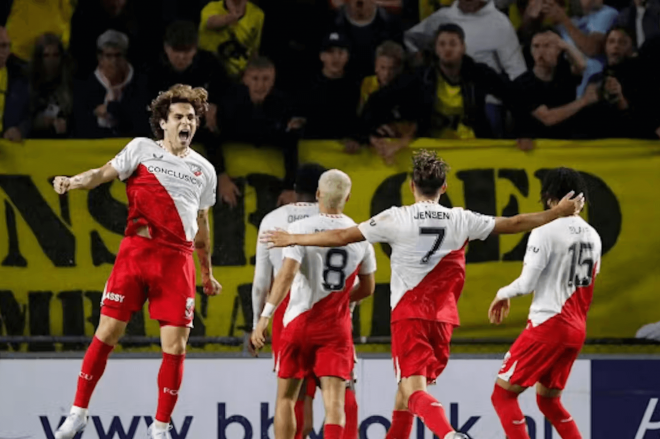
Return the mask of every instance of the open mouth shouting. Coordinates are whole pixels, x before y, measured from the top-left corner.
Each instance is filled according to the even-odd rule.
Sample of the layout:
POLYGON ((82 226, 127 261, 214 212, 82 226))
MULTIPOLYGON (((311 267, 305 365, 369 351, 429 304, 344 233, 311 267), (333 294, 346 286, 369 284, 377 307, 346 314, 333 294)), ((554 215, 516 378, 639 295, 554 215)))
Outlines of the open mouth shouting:
POLYGON ((180 142, 185 144, 189 142, 191 138, 192 134, 190 129, 188 128, 182 128, 184 129, 180 130, 178 135, 180 142))

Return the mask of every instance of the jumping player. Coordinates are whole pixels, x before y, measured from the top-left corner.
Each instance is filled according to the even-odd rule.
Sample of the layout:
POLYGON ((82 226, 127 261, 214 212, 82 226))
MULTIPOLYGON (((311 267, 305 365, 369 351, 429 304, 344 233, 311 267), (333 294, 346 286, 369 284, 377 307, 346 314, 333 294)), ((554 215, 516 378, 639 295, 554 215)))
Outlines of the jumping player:
MULTIPOLYGON (((345 422, 345 408, 346 381, 350 379, 354 363, 354 352, 351 327, 350 302, 360 300, 372 294, 375 287, 374 273, 376 269, 375 254, 372 246, 366 242, 328 248, 294 247, 284 249, 282 266, 276 277, 272 291, 251 339, 256 348, 261 348, 265 342, 265 332, 272 314, 290 290, 290 301, 284 316, 278 359, 278 392, 275 417, 275 434, 278 439, 293 439, 295 432, 294 404, 303 379, 312 373, 320 379, 326 413, 324 431, 324 439, 342 439, 345 422), (352 289, 357 276, 360 286, 352 289)), ((335 229, 356 225, 353 221, 342 213, 345 203, 349 199, 351 183, 347 175, 337 169, 324 172, 319 182, 318 197, 320 214, 293 223, 288 229, 295 233, 310 233, 318 230, 335 229)))
MULTIPOLYGON (((531 386, 536 385, 538 407, 563 439, 581 439, 575 422, 560 402, 560 397, 573 365, 584 343, 586 336, 586 316, 592 300, 595 276, 600 271, 601 241, 597 231, 575 213, 533 230, 529 238, 521 276, 509 285, 500 289, 489 309, 489 320, 497 325, 508 315, 511 298, 535 292, 526 327, 505 356, 491 399, 508 439, 529 439, 524 416, 518 404, 518 395, 531 386)), ((586 193, 585 183, 578 172, 567 168, 559 168, 547 172, 542 185, 541 196, 545 209, 553 208, 565 194, 571 191, 586 193)))
POLYGON ((115 263, 102 297, 100 321, 94 337, 85 355, 79 375, 75 398, 70 414, 54 435, 56 439, 71 439, 86 426, 88 419, 88 405, 95 387, 104 372, 109 355, 123 334, 132 314, 141 309, 148 298, 150 318, 159 321, 163 359, 158 376, 158 405, 154 423, 148 429, 149 439, 170 439, 170 418, 177 400, 182 378, 186 345, 194 317, 195 293, 195 266, 192 254, 196 250, 201 267, 203 290, 208 295, 220 294, 221 286, 212 275, 208 209, 215 204, 217 180, 215 169, 209 162, 189 147, 207 106, 207 93, 204 89, 181 85, 175 85, 152 101, 150 123, 156 139, 135 138, 107 164, 100 168, 90 170, 71 178, 58 175, 53 182, 55 191, 60 194, 76 189, 92 189, 117 177, 125 181, 129 204, 128 221, 115 263))
POLYGON ((510 234, 524 232, 547 223, 559 217, 573 214, 583 206, 582 194, 572 199, 570 193, 550 210, 538 213, 517 215, 509 218, 484 216, 459 208, 449 209, 439 204, 439 198, 446 190, 447 165, 432 152, 422 150, 414 155, 411 187, 416 203, 411 206, 392 207, 358 226, 304 235, 279 231, 266 233, 263 240, 282 248, 290 245, 336 247, 367 240, 372 243, 387 242, 392 246, 391 263, 391 318, 392 352, 396 376, 399 383, 391 427, 386 439, 401 439, 410 437, 414 415, 421 418, 437 437, 447 439, 467 438, 453 430, 440 403, 426 391, 428 383, 433 383, 446 366, 449 355, 449 344, 454 327, 459 325, 457 302, 463 287, 465 276, 464 248, 468 241, 478 239, 483 240, 492 234, 510 234))
MULTIPOLYGON (((318 164, 305 164, 300 167, 297 173, 295 185, 296 198, 297 202, 279 207, 265 216, 261 222, 259 229, 259 234, 265 231, 280 228, 286 229, 293 222, 318 214, 319 210, 316 200, 319 179, 326 169, 318 164)), ((257 327, 267 296, 271 288, 272 281, 282 265, 282 250, 278 248, 270 248, 265 244, 258 241, 256 251, 256 260, 254 278, 252 286, 253 329, 257 327)), ((295 404, 296 422, 296 439, 303 439, 313 426, 313 400, 316 389, 315 379, 307 378, 304 383, 298 399, 295 404)), ((281 305, 274 311, 272 326, 271 343, 275 370, 278 364, 279 340, 283 325, 284 312, 288 305, 290 296, 287 294, 281 305)))

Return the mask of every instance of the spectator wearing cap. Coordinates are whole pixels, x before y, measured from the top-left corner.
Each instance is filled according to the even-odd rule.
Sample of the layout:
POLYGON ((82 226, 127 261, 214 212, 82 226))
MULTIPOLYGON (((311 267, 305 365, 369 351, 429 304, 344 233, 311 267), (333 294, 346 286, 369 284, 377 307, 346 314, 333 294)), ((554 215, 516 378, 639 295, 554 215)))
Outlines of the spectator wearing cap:
POLYGON ((357 111, 359 99, 359 82, 345 71, 351 55, 351 45, 345 36, 340 33, 333 32, 326 36, 323 41, 320 56, 322 67, 321 71, 304 92, 301 99, 300 114, 306 120, 303 136, 310 139, 342 139, 350 150, 355 150, 358 146, 354 141, 348 140, 355 137, 357 132, 357 111))
POLYGON ((88 79, 74 86, 74 114, 75 136, 79 138, 130 137, 149 135, 147 105, 149 101, 146 79, 138 74, 126 58, 129 46, 129 38, 124 34, 114 30, 108 30, 97 39, 98 66, 88 79))
POLYGON ((402 45, 391 41, 386 41, 377 48, 376 53, 375 65, 374 67, 375 75, 369 76, 362 80, 360 92, 359 113, 361 114, 364 107, 370 96, 375 92, 391 83, 402 73, 405 61, 405 52, 402 45))
MULTIPOLYGON (((204 87, 209 93, 209 108, 207 112, 205 127, 212 132, 217 132, 216 119, 217 104, 229 82, 223 66, 212 53, 198 48, 198 30, 194 23, 189 21, 175 21, 167 27, 163 44, 163 50, 156 64, 152 65, 147 76, 149 80, 149 95, 155 97, 160 91, 164 91, 176 84, 185 84, 195 87, 204 87)), ((200 134, 204 136, 204 130, 197 134, 199 140, 200 134)))
POLYGON ((264 23, 264 13, 259 7, 247 0, 223 0, 209 2, 201 12, 199 47, 204 50, 217 54, 223 63, 229 76, 239 82, 242 74, 246 68, 248 61, 259 54, 262 31, 264 23))
MULTIPOLYGON (((514 84, 517 100, 513 108, 516 118, 517 134, 520 139, 549 138, 565 139, 573 137, 577 130, 582 128, 575 117, 580 112, 597 101, 598 97, 594 89, 576 100, 576 86, 581 83, 586 65, 586 61, 580 52, 565 41, 553 29, 541 29, 532 36, 531 52, 534 62, 533 68, 515 80, 514 84)), ((523 140, 518 144, 525 149, 527 142, 523 140)))
POLYGON ((644 42, 655 37, 660 36, 660 0, 632 0, 631 4, 627 7, 621 10, 616 21, 616 25, 623 28, 634 30, 634 40, 638 49, 643 46, 644 42))
POLYGON ((376 0, 346 0, 344 4, 336 13, 329 30, 346 36, 351 45, 351 60, 346 71, 360 80, 372 73, 375 60, 375 52, 378 46, 384 42, 390 40, 401 43, 403 34, 400 20, 395 16, 391 15, 383 8, 377 5, 376 0))
MULTIPOLYGON (((498 73, 505 74, 512 81, 525 72, 527 69, 515 29, 507 16, 497 9, 494 0, 456 0, 450 7, 439 10, 405 33, 405 44, 410 52, 419 53, 432 47, 437 29, 441 24, 454 23, 460 26, 465 32, 466 53, 477 62, 486 64, 498 73)), ((489 95, 486 108, 488 117, 494 137, 504 137, 505 131, 504 125, 505 111, 498 99, 489 95)))
POLYGON ((19 142, 26 136, 29 115, 28 110, 29 94, 28 84, 24 74, 23 66, 18 58, 11 54, 11 42, 5 28, 0 25, 0 135, 7 140, 19 142))
POLYGON ((217 114, 217 124, 220 129, 220 140, 205 144, 208 155, 218 174, 218 200, 234 208, 240 193, 224 164, 223 145, 228 142, 248 143, 258 147, 268 147, 281 150, 284 161, 285 175, 281 193, 277 204, 287 204, 296 200, 293 188, 298 162, 298 142, 300 135, 300 124, 293 120, 293 101, 284 93, 275 88, 276 71, 273 62, 264 57, 256 57, 249 62, 244 73, 242 83, 229 88, 219 102, 217 114))

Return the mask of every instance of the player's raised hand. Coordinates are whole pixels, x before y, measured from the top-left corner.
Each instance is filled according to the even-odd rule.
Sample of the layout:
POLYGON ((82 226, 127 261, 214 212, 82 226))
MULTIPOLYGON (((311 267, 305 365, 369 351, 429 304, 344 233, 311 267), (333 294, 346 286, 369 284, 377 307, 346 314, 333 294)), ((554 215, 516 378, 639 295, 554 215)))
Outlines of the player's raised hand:
POLYGON ((214 296, 219 295, 222 291, 222 287, 220 283, 212 276, 207 276, 203 277, 203 290, 206 295, 210 296, 214 296))
POLYGON ((265 317, 261 317, 258 322, 257 326, 252 333, 251 338, 251 342, 256 351, 257 350, 263 348, 265 344, 266 338, 266 333, 268 326, 269 322, 269 318, 265 317))
POLYGON ((584 195, 581 193, 574 197, 573 196, 575 191, 571 191, 565 196, 562 199, 555 207, 561 217, 569 216, 578 214, 584 206, 584 195))
POLYGON ((58 176, 54 178, 53 183, 53 187, 55 191, 59 194, 65 194, 69 189, 71 182, 70 183, 70 178, 63 176, 58 176))
POLYGON ((491 304, 489 308, 488 314, 490 322, 494 324, 499 324, 508 316, 510 308, 510 299, 501 299, 496 297, 491 304))
POLYGON ((263 233, 260 238, 260 242, 268 244, 268 248, 277 247, 286 247, 294 244, 292 237, 289 233, 281 229, 275 229, 263 233))

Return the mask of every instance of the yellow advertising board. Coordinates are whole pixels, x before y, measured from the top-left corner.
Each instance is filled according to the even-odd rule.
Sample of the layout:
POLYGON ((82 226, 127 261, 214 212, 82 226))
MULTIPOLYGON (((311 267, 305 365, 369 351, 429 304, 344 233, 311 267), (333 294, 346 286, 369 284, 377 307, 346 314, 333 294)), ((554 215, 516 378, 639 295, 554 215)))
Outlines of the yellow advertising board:
MULTIPOLYGON (((626 140, 583 142, 539 142, 532 152, 521 152, 509 141, 450 142, 419 139, 411 149, 422 147, 436 149, 450 165, 447 196, 440 201, 445 205, 462 206, 485 214, 505 216, 539 210, 540 186, 545 170, 564 165, 580 170, 589 183, 591 203, 582 215, 599 231, 603 242, 604 254, 588 322, 589 338, 632 337, 642 325, 660 320, 659 292, 660 280, 660 230, 654 225, 660 214, 660 144, 626 140)), ((91 191, 75 191, 62 198, 51 189, 50 179, 57 175, 72 175, 104 164, 125 146, 125 138, 93 141, 29 141, 22 144, 0 143, 0 333, 4 335, 92 335, 98 318, 100 297, 122 237, 127 210, 124 184, 116 181, 91 191)), ((283 160, 277 151, 235 144, 225 149, 227 168, 242 192, 235 209, 218 202, 212 213, 214 275, 223 285, 223 295, 208 299, 198 294, 194 335, 241 336, 251 321, 250 289, 258 225, 262 217, 275 207, 283 175, 283 160)), ((491 326, 487 319, 487 309, 497 290, 519 276, 526 240, 524 235, 494 237, 468 245, 467 281, 459 305, 462 325, 454 335, 461 338, 512 339, 523 329, 531 297, 514 299, 511 314, 505 325, 491 326)), ((300 162, 315 162, 347 172, 353 181, 352 194, 345 212, 358 223, 391 206, 414 202, 409 188, 410 150, 401 151, 391 167, 367 149, 351 156, 336 141, 308 141, 300 144, 300 162)), ((377 294, 360 305, 358 322, 361 336, 389 336, 389 266, 387 246, 377 245, 377 294)), ((158 323, 149 320, 147 310, 130 324, 130 334, 158 336, 158 323)))

